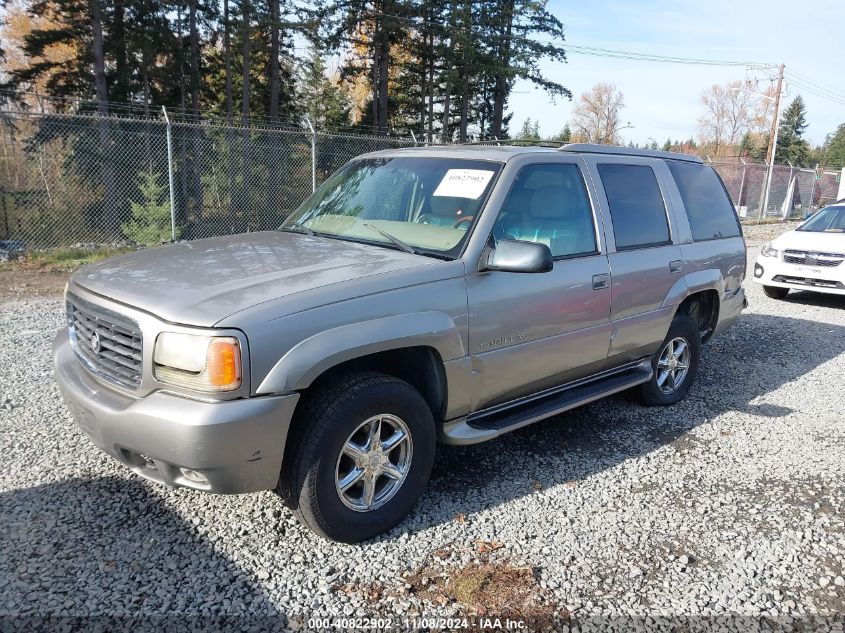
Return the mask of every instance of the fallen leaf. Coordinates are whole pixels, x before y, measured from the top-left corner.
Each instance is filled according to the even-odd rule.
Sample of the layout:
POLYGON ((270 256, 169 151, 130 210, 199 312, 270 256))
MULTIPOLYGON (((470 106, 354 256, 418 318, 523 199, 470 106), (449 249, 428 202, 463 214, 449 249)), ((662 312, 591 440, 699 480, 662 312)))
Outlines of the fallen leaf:
POLYGON ((455 521, 459 523, 465 523, 465 515, 462 513, 460 513, 455 516, 455 521))
POLYGON ((577 482, 575 481, 568 481, 564 483, 564 486, 571 489, 576 487, 577 486, 577 482))
POLYGON ((543 485, 540 481, 534 480, 531 482, 531 486, 533 490, 538 491, 542 490, 544 487, 543 485))
POLYGON ((504 547, 504 543, 498 540, 488 541, 480 540, 476 540, 475 543, 478 549, 479 553, 485 553, 500 549, 504 547))

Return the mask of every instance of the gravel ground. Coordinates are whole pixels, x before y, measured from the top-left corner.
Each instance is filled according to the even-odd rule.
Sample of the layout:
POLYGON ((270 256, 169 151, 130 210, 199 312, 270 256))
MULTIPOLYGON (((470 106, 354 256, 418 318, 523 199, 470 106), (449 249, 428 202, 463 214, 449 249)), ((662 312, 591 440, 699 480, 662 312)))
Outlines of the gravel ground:
POLYGON ((19 299, 0 306, 0 342, 6 358, 0 376, 0 614, 50 616, 273 616, 260 625, 297 628, 315 616, 468 615, 480 610, 415 585, 428 574, 448 577, 481 562, 491 569, 529 568, 537 582, 537 595, 585 629, 609 627, 614 617, 620 629, 686 620, 688 626, 746 628, 765 615, 787 627, 841 631, 845 604, 845 421, 842 416, 845 367, 845 299, 797 293, 782 303, 765 298, 757 285, 748 282, 750 306, 737 325, 707 347, 697 383, 684 403, 665 409, 645 409, 617 396, 476 447, 442 447, 431 484, 412 516, 383 538, 358 546, 331 544, 303 529, 271 492, 229 498, 164 488, 141 479, 95 449, 75 427, 51 378, 51 341, 63 318, 58 298, 19 299))

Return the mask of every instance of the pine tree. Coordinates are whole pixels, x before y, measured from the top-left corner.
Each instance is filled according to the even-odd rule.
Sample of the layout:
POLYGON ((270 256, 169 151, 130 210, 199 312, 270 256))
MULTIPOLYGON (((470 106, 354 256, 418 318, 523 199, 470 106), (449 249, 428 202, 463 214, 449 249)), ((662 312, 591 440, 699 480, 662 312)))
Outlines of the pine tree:
POLYGON ((541 60, 566 61, 563 44, 564 38, 564 24, 546 9, 546 3, 529 0, 504 0, 492 4, 490 19, 490 33, 487 39, 490 52, 490 73, 494 79, 493 100, 494 115, 490 130, 492 136, 501 137, 503 132, 504 112, 508 97, 516 80, 522 79, 542 88, 554 97, 571 98, 571 92, 561 84, 545 77, 540 66, 541 60), (535 35, 546 36, 541 39, 535 35))
POLYGON ((519 135, 519 139, 532 140, 540 140, 539 125, 539 121, 534 121, 529 117, 524 120, 519 135))
POLYGON ((150 246, 157 245, 172 239, 171 215, 169 203, 166 197, 164 185, 159 184, 161 174, 146 171, 139 174, 140 202, 130 201, 131 219, 121 226, 123 234, 133 243, 143 246, 150 246))
POLYGON ((838 169, 845 167, 845 123, 839 125, 836 131, 826 137, 825 142, 821 149, 821 159, 826 167, 838 169))
POLYGON ((566 123, 561 131, 549 137, 548 140, 556 142, 567 143, 571 142, 572 135, 571 130, 569 123, 566 123))
POLYGON ((329 129, 348 126, 350 122, 350 108, 347 96, 341 89, 336 81, 326 76, 326 66, 320 50, 317 46, 312 44, 307 57, 302 63, 299 79, 299 93, 301 101, 301 106, 304 112, 316 126, 329 129))
POLYGON ((10 78, 10 87, 23 87, 43 76, 48 76, 46 88, 49 95, 59 97, 85 96, 89 98, 94 95, 95 75, 105 77, 104 67, 101 59, 95 70, 95 42, 96 34, 95 22, 99 22, 99 45, 102 46, 102 29, 100 3, 96 0, 68 0, 61 2, 54 0, 37 0, 28 7, 32 16, 61 15, 61 23, 54 23, 50 29, 35 29, 28 35, 23 49, 25 54, 38 61, 13 72, 10 78), (43 56, 48 47, 67 43, 69 50, 75 53, 74 57, 62 61, 43 56))
POLYGON ((807 127, 806 116, 806 107, 802 98, 799 94, 790 104, 786 110, 780 123, 778 134, 778 141, 775 160, 776 163, 791 163, 796 166, 807 166, 809 162, 810 148, 809 144, 804 138, 804 133, 807 127))

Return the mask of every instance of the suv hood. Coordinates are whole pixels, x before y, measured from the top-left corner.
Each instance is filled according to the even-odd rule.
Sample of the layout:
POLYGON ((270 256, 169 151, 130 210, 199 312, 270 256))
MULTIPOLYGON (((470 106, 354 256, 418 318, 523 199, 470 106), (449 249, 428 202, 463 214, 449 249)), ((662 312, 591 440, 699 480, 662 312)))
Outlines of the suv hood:
POLYGON ((76 284, 90 291, 151 313, 170 322, 210 327, 231 314, 267 301, 355 279, 433 264, 438 260, 381 247, 295 233, 269 231, 193 241, 139 251, 111 258, 82 268, 71 276, 71 289, 76 284))
POLYGON ((829 253, 845 253, 845 233, 798 231, 793 230, 782 235, 772 241, 772 246, 779 250, 791 250, 814 251, 829 253))

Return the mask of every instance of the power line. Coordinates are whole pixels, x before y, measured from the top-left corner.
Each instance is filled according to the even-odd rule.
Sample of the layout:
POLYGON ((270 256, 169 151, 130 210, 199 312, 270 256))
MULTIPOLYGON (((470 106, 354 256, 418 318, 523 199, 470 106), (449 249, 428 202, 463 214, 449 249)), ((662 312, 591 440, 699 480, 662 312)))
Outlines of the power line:
POLYGON ((806 82, 805 80, 797 79, 793 76, 788 76, 788 81, 802 91, 831 101, 837 103, 845 105, 845 96, 841 96, 833 92, 823 88, 819 88, 806 82))
POLYGON ((727 66, 747 66, 760 65, 759 62, 697 58, 662 55, 593 47, 569 43, 565 50, 572 53, 632 60, 694 65, 727 66))
POLYGON ((824 88, 819 88, 812 84, 810 84, 804 80, 798 79, 793 75, 788 75, 788 81, 792 84, 801 89, 801 91, 811 94, 838 104, 845 105, 845 96, 839 94, 824 88))
POLYGON ((796 79, 802 82, 839 97, 845 98, 845 93, 831 89, 824 85, 792 70, 787 70, 786 73, 796 79))

